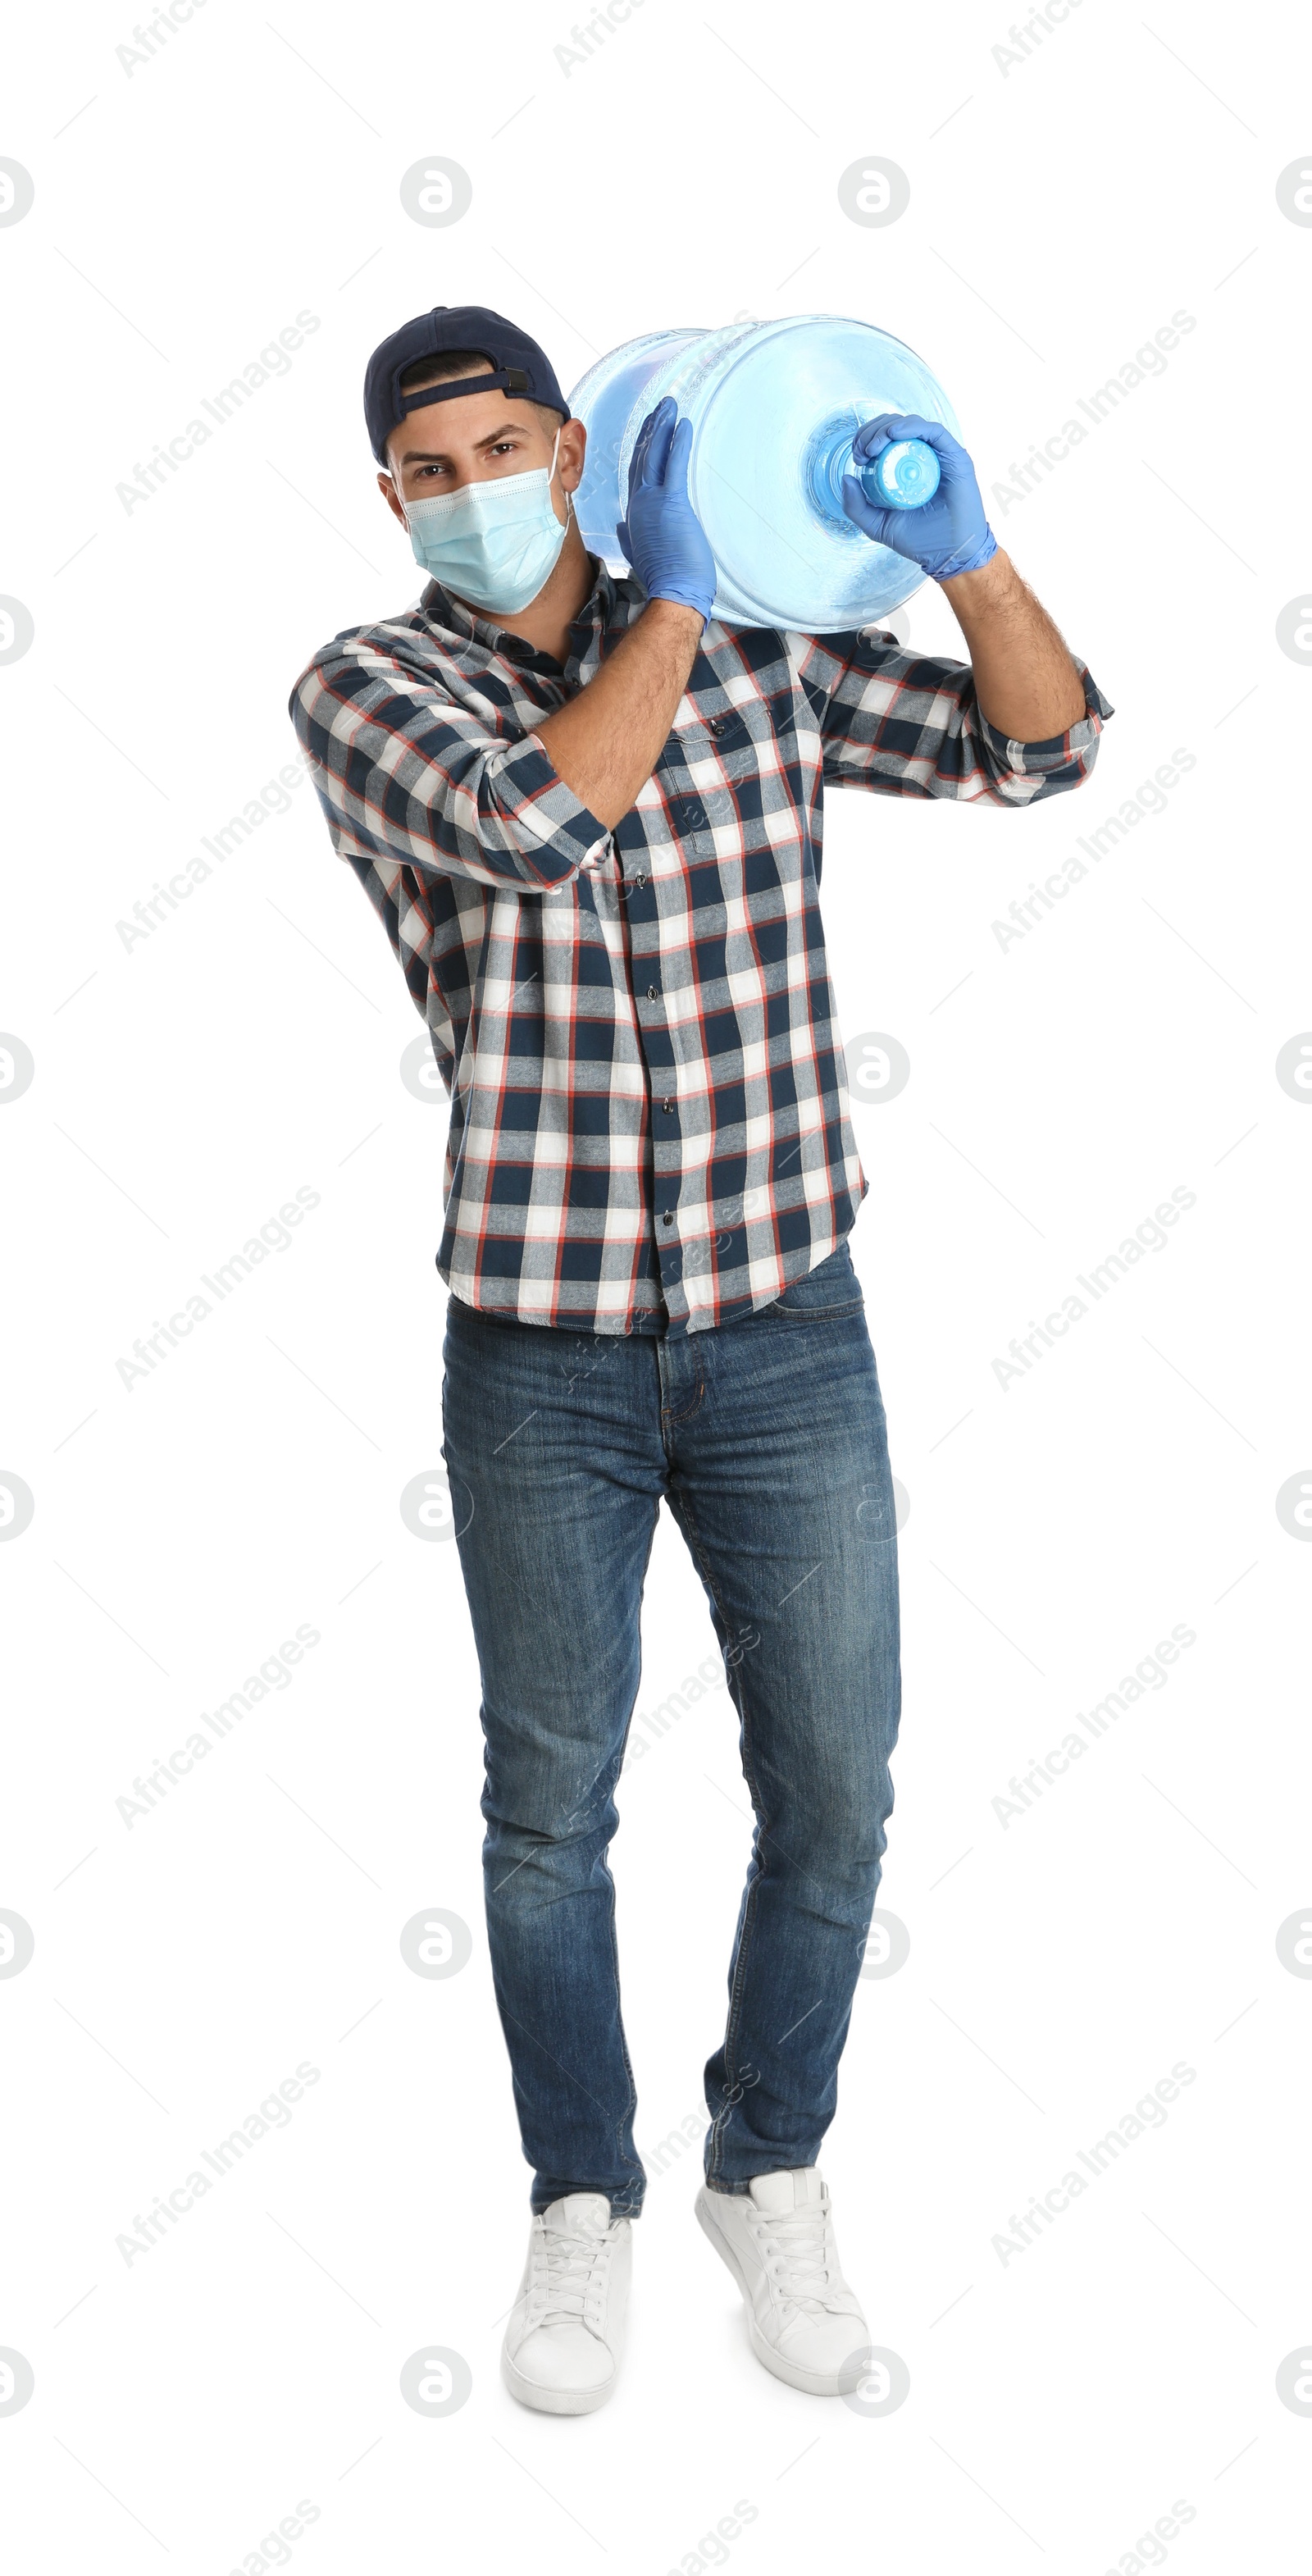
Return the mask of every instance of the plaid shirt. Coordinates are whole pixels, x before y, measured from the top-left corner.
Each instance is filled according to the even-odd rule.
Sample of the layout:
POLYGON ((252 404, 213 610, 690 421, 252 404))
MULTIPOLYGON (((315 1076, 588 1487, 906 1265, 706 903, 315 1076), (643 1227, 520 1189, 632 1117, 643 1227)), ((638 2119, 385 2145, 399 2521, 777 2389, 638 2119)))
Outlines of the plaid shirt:
POLYGON ((824 783, 1024 808, 1087 777, 1109 706, 1083 669, 1086 715, 1066 735, 1033 745, 1007 740, 980 715, 969 666, 901 650, 878 630, 821 636, 708 624, 656 770, 611 832, 565 784, 532 728, 590 679, 646 600, 640 585, 600 568, 562 665, 429 585, 416 608, 376 626, 346 630, 316 656, 296 684, 290 708, 338 854, 350 863, 384 922, 451 1098, 439 1272, 458 1298, 508 1318, 604 1334, 701 1331, 760 1309, 837 1248, 867 1189, 849 1119, 842 1041, 835 1021, 818 903, 824 783))

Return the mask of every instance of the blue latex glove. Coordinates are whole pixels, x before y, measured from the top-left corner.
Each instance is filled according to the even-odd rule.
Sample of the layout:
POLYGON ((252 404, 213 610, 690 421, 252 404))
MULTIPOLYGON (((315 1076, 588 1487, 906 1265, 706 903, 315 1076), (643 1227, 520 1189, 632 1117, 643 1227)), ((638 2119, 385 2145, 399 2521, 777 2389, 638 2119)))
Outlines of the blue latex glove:
POLYGON ((971 457, 941 424, 916 415, 883 414, 863 425, 853 437, 853 454, 858 467, 871 461, 896 440, 917 438, 931 445, 939 461, 941 480, 933 497, 919 508, 886 507, 870 501, 856 473, 844 474, 842 485, 843 508, 849 519, 873 540, 919 565, 932 578, 941 581, 985 564, 997 550, 997 541, 989 527, 971 457))
POLYGON ((621 550, 650 599, 663 599, 696 608, 705 620, 710 615, 716 584, 716 571, 707 540, 687 496, 687 473, 693 433, 691 421, 678 419, 676 401, 667 395, 644 420, 631 458, 627 515, 616 531, 621 550))

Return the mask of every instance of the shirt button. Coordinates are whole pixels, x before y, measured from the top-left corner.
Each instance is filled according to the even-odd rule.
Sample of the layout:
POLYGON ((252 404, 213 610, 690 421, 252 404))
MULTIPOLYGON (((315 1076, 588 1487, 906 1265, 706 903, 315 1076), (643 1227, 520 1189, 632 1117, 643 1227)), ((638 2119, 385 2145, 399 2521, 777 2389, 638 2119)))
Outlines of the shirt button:
POLYGON ((664 1112, 669 1113, 673 1113, 676 1103, 672 1100, 664 1100, 661 1105, 664 1112))
POLYGON ((662 1221, 665 1226, 671 1226, 675 1220, 672 1213, 668 1212, 664 1214, 662 1221))
POLYGON ((640 890, 645 888, 647 880, 645 873, 639 873, 633 878, 633 883, 636 888, 640 890))
POLYGON ((660 999, 659 988, 653 984, 647 988, 647 997, 649 1001, 654 1002, 660 999))
POLYGON ((718 739, 723 733, 725 729, 725 718, 713 718, 708 721, 707 729, 711 736, 718 739))

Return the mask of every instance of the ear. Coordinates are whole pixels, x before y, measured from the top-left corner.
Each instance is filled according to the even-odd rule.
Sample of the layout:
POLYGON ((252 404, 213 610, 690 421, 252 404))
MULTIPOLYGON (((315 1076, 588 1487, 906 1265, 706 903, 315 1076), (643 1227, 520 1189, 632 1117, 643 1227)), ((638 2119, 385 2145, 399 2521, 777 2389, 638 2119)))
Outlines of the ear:
POLYGON ((393 515, 403 527, 408 527, 403 504, 390 473, 380 471, 377 477, 378 486, 393 515))
POLYGON ((562 425, 558 457, 558 469, 562 488, 569 493, 577 489, 583 474, 588 432, 584 422, 571 418, 562 425))

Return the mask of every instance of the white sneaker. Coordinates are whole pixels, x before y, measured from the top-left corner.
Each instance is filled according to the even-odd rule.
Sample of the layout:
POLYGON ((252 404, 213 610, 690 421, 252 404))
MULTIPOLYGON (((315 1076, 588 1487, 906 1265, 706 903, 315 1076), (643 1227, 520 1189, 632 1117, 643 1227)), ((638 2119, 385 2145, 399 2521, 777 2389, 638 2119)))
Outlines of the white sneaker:
POLYGON ((559 2415, 583 2414, 602 2406, 615 2386, 621 2357, 631 2269, 631 2226, 628 2219, 613 2219, 606 2195, 579 2191, 558 2199, 533 2218, 526 2268, 503 2342, 501 2366, 504 2382, 521 2404, 559 2415))
POLYGON ((744 2297, 752 2346, 763 2366, 795 2388, 820 2395, 844 2394, 858 2385, 870 2335, 859 2302, 842 2275, 832 2226, 830 2197, 817 2168, 776 2171, 753 2179, 746 2195, 717 2192, 703 2186, 696 2200, 696 2214, 704 2231, 738 2281, 744 2297))

